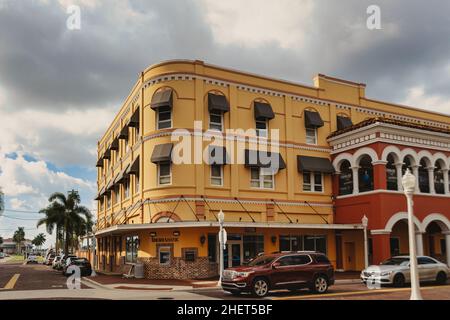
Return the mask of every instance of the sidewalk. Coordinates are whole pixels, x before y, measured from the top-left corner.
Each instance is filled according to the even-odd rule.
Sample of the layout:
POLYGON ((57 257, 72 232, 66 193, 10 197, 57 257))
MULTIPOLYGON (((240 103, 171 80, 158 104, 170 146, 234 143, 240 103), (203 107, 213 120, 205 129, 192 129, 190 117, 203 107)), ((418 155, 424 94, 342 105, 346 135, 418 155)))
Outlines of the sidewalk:
MULTIPOLYGON (((179 291, 208 289, 217 288, 218 286, 218 276, 217 278, 202 280, 173 280, 169 279, 165 280, 138 279, 134 278, 124 278, 120 275, 108 274, 98 274, 94 277, 88 277, 82 278, 91 284, 106 289, 118 289, 141 290, 179 291)), ((335 274, 336 284, 343 284, 360 283, 359 272, 336 272, 335 274)))

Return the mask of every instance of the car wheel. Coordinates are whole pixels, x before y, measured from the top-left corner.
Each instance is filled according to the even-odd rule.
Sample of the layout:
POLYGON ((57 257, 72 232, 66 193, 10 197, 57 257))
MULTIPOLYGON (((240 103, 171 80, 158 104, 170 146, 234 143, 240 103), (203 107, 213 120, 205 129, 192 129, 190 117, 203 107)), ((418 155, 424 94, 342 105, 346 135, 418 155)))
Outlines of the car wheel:
POLYGON ((397 274, 396 276, 395 274, 393 281, 393 285, 396 287, 404 287, 405 285, 405 277, 401 274, 397 274))
POLYGON ((269 284, 267 280, 263 278, 258 278, 253 282, 252 289, 252 294, 258 297, 264 297, 268 294, 269 290, 269 284))
POLYGON ((446 273, 441 271, 441 272, 438 273, 436 277, 436 283, 439 285, 445 284, 447 281, 447 277, 446 273))
POLYGON ((311 288, 314 293, 322 294, 327 292, 328 288, 328 281, 326 277, 321 275, 315 277, 313 283, 312 288, 311 288))

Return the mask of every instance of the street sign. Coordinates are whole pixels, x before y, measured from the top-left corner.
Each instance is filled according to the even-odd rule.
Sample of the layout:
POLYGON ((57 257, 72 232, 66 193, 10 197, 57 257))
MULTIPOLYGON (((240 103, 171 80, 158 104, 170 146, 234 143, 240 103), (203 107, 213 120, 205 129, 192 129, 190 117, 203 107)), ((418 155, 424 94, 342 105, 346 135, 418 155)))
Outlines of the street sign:
POLYGON ((224 228, 219 232, 218 237, 219 235, 219 241, 222 246, 223 244, 223 250, 227 249, 226 248, 227 238, 227 233, 225 229, 224 228))

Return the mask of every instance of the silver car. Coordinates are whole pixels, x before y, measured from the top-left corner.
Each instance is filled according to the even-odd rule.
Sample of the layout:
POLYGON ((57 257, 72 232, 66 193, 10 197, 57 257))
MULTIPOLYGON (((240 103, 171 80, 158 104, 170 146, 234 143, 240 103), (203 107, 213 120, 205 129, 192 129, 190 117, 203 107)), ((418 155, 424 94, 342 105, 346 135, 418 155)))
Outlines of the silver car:
MULTIPOLYGON (((365 269, 361 273, 361 280, 368 285, 393 285, 399 287, 401 287, 410 282, 410 261, 409 256, 395 256, 383 262, 379 265, 372 265, 365 269)), ((445 284, 450 273, 450 269, 446 264, 442 263, 435 259, 427 256, 418 256, 418 262, 419 278, 421 282, 433 281, 439 284, 445 284)))

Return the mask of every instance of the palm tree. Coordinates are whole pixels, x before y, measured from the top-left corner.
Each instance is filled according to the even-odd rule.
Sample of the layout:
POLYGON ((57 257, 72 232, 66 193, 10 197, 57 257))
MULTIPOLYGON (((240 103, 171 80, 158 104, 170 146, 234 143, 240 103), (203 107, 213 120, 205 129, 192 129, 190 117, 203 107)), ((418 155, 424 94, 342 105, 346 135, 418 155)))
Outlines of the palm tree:
POLYGON ((37 226, 45 224, 48 233, 51 234, 56 226, 57 229, 57 239, 61 233, 64 232, 64 253, 69 254, 69 243, 85 232, 90 232, 93 224, 92 219, 92 215, 86 207, 80 205, 81 200, 77 191, 71 190, 66 197, 63 193, 57 192, 52 194, 49 199, 50 204, 45 208, 39 211, 47 216, 39 220, 37 226))
POLYGON ((25 234, 24 227, 18 227, 18 228, 14 233, 13 237, 13 241, 17 244, 18 248, 18 252, 20 253, 21 247, 22 242, 25 240, 25 234))
POLYGON ((32 240, 32 244, 39 248, 44 244, 46 240, 46 236, 42 233, 40 233, 32 240))

